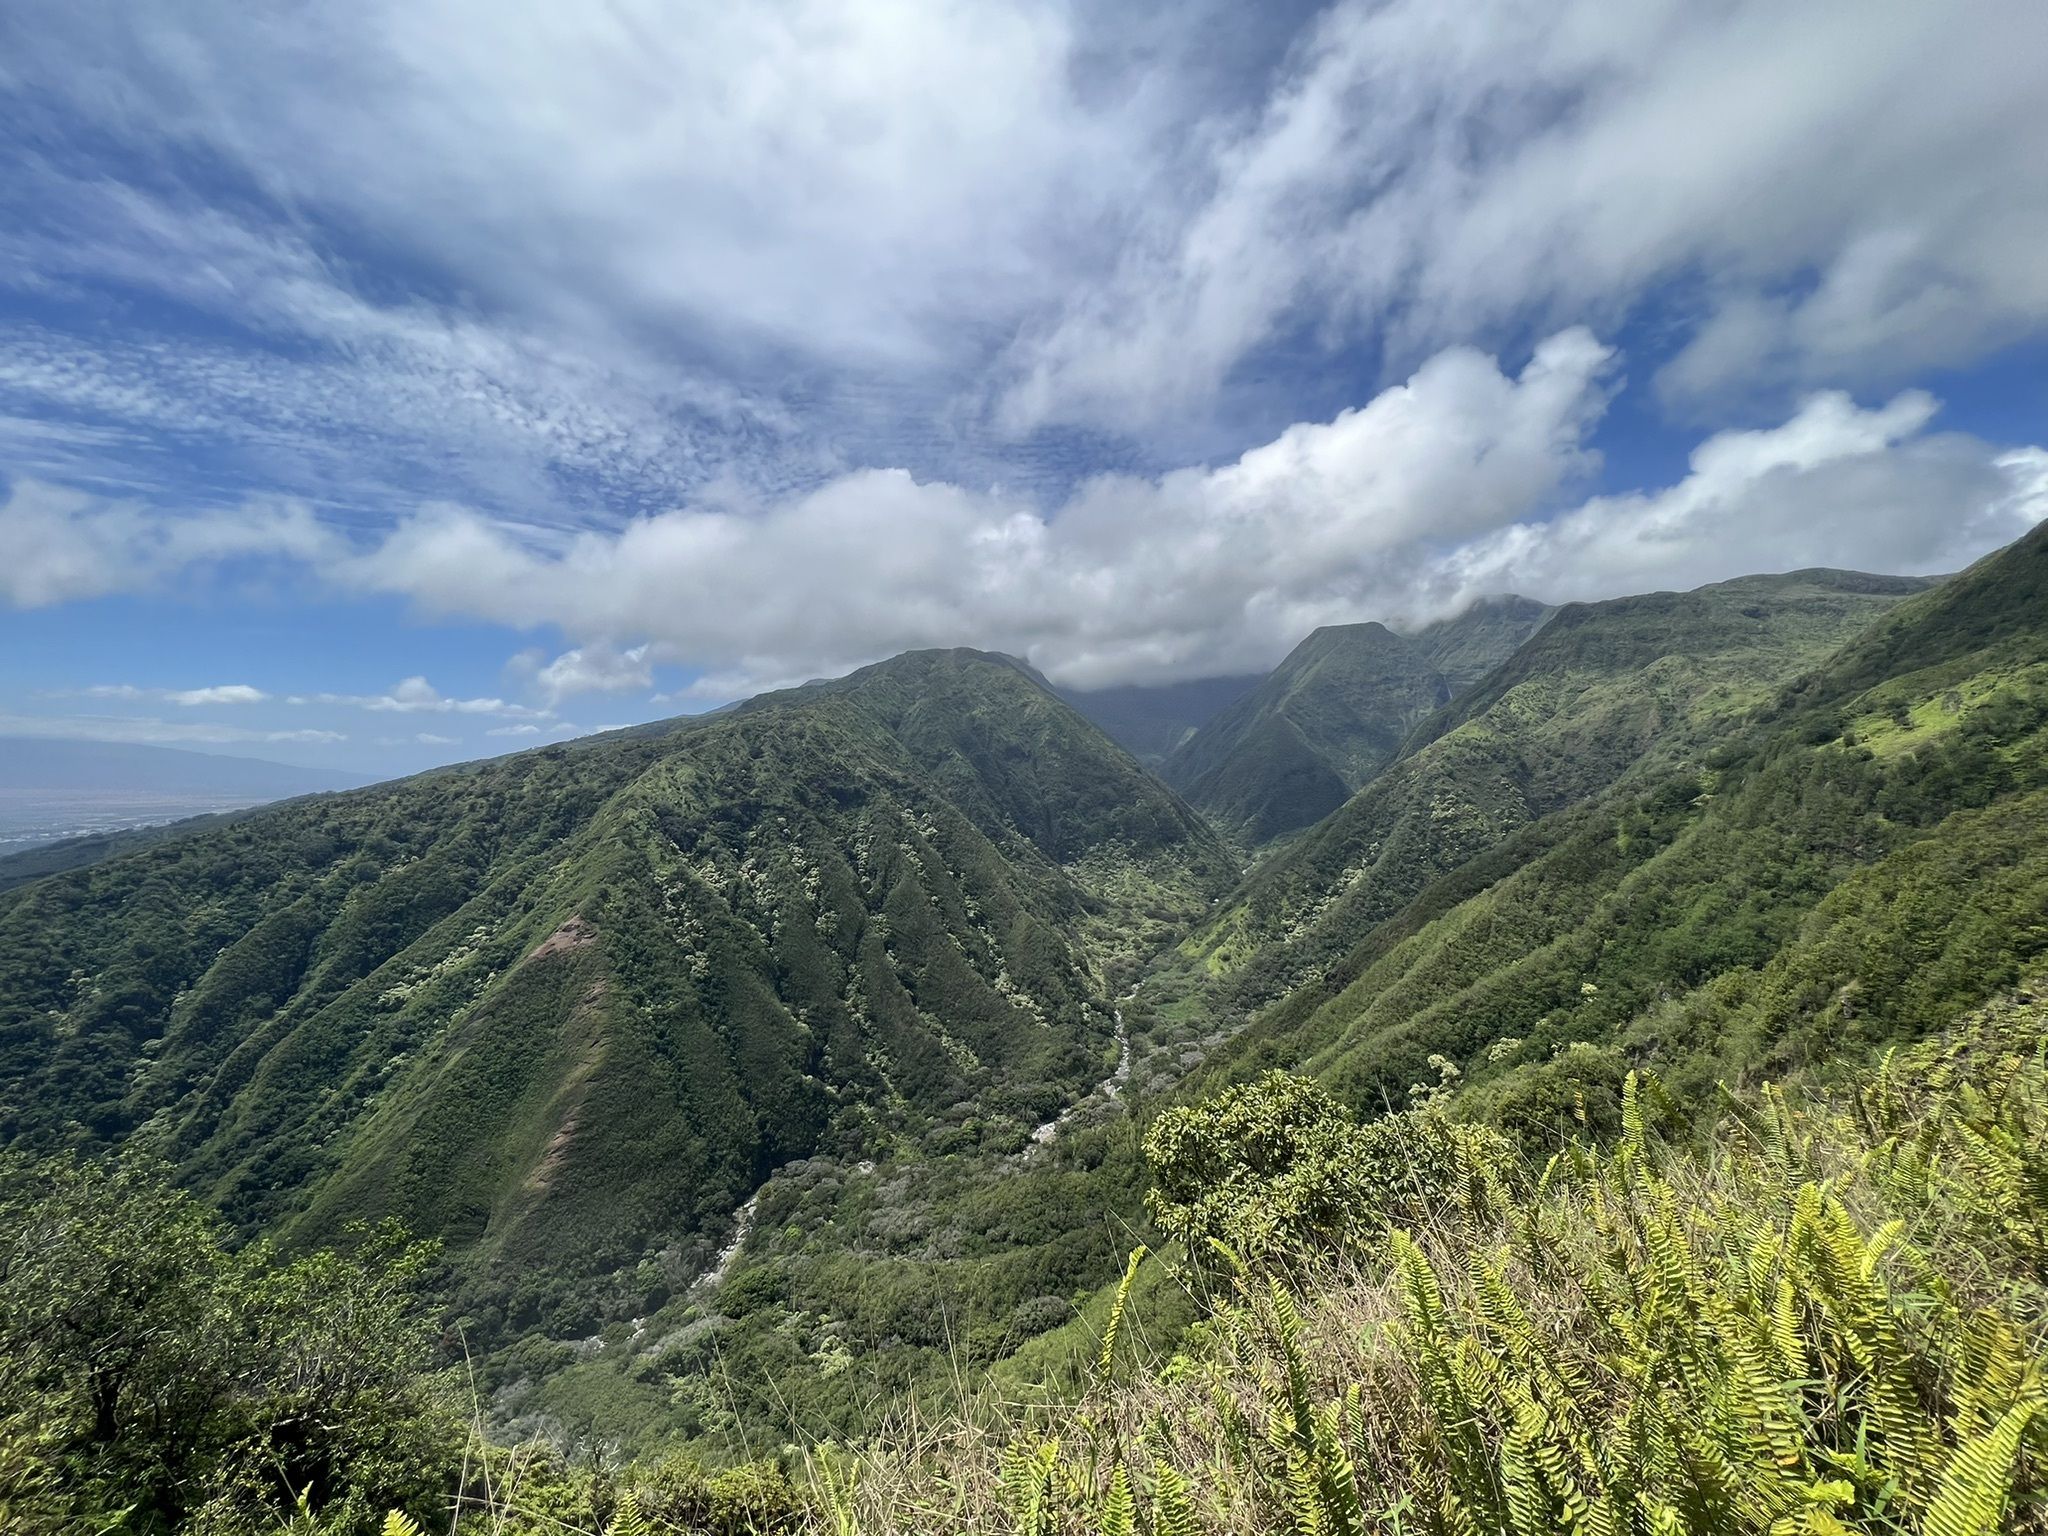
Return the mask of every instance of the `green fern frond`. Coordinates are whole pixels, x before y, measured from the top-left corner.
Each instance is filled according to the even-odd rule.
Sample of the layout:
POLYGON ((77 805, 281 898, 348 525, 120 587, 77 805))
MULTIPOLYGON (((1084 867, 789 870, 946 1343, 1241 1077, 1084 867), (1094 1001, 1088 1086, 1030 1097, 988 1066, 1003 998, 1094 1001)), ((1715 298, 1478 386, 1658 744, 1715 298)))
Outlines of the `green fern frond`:
POLYGON ((2043 1402, 2038 1397, 2012 1406, 1990 1431, 1956 1449, 1924 1521, 1924 1536, 1993 1536, 2001 1530, 2012 1489, 2014 1466, 2022 1440, 2043 1402))
POLYGON ((1134 1536, 1136 1522, 1134 1497, 1126 1470, 1120 1463, 1112 1474, 1108 1491, 1103 1503, 1100 1524, 1101 1536, 1134 1536))
POLYGON ((1141 1243, 1130 1254, 1122 1277, 1113 1296, 1096 1363, 1097 1375, 1107 1382, 1119 1332, 1131 1290, 1140 1267, 1149 1250, 1141 1243))
POLYGON ((1170 1465, 1160 1465, 1157 1470, 1153 1504, 1153 1536, 1199 1536, 1199 1525, 1194 1507, 1192 1491, 1187 1479, 1170 1465))

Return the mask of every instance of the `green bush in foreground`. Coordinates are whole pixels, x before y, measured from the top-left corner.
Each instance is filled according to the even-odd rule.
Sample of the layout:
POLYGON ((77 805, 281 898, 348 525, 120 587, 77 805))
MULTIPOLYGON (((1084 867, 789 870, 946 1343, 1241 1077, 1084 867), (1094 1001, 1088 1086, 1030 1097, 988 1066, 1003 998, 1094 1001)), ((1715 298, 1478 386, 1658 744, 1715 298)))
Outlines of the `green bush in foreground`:
POLYGON ((1161 1114, 1146 1135, 1145 1154, 1153 1177, 1146 1204, 1159 1230, 1201 1260, 1220 1245, 1242 1259, 1258 1262, 1341 1252, 1375 1239, 1390 1226, 1427 1224, 1446 1208, 1467 1208, 1499 1193, 1498 1174, 1508 1163, 1509 1142, 1488 1127, 1455 1123, 1433 1108, 1404 1112, 1359 1125, 1319 1083, 1275 1070, 1197 1105, 1175 1107, 1161 1114))
POLYGON ((0 1159, 0 1405, 0 1527, 10 1532, 268 1531, 288 1515, 338 1531, 364 1525, 391 1507, 433 1513, 462 1428, 436 1401, 419 1369, 429 1345, 417 1288, 434 1255, 390 1228, 362 1234, 355 1253, 286 1258, 264 1243, 232 1250, 219 1218, 144 1165, 0 1159))
MULTIPOLYGON (((1618 1146, 1575 1145, 1543 1166, 1502 1169, 1512 1200, 1437 1204, 1430 1222, 1355 1245, 1303 1283, 1252 1261, 1181 1351, 1148 1376, 1052 1411, 988 1409, 947 1426, 909 1426, 867 1459, 845 1505, 846 1520, 875 1533, 945 1528, 1193 1536, 1194 1532, 1475 1533, 1916 1533, 1963 1536, 2048 1531, 2048 1075, 2043 1066, 2044 1006, 1993 1008, 1963 1039, 1902 1052, 1844 1100, 1802 1104, 1778 1089, 1733 1106, 1702 1152, 1663 1147, 1646 1126, 1644 1083, 1631 1077, 1618 1146)), ((1285 1084, 1266 1082, 1266 1098, 1302 1104, 1285 1084)), ((1238 1098, 1218 1106, 1221 1124, 1246 1107, 1238 1098)), ((1283 1206, 1292 1168, 1274 1179, 1283 1206)))

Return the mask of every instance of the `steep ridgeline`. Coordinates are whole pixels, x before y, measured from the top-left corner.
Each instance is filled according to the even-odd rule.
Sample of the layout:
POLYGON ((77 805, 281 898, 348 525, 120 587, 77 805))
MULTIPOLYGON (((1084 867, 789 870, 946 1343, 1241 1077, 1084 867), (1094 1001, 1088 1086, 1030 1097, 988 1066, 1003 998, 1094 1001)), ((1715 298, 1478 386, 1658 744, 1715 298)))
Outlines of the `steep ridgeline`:
POLYGON ((1159 771, 1190 803, 1250 847, 1264 844, 1322 819, 1394 757, 1408 731, 1451 699, 1450 687, 1420 646, 1375 622, 1319 628, 1291 652, 1255 690, 1224 710, 1170 754, 1159 771))
POLYGON ((1260 674, 1203 678, 1173 683, 1128 685, 1094 689, 1061 689, 1061 696, 1146 766, 1156 768, 1180 745, 1223 710, 1249 694, 1264 680, 1260 674))
POLYGON ((1676 760, 1710 746, 1791 680, 1927 582, 1810 570, 1720 583, 1687 593, 1662 593, 1562 608, 1523 647, 1472 690, 1416 727, 1398 759, 1335 813, 1261 869, 1191 945, 1215 971, 1231 975, 1231 1007, 1253 1007, 1322 972, 1376 924, 1400 911, 1432 881, 1504 842, 1521 827, 1596 794, 1645 762, 1676 760))
POLYGON ((1374 622, 1319 629, 1292 652, 1265 680, 1183 741, 1159 769, 1200 810, 1247 846, 1257 847, 1299 831, 1336 809, 1395 757, 1410 729, 1507 660, 1543 623, 1553 610, 1530 599, 1510 595, 1483 599, 1461 613, 1405 638, 1374 622))
POLYGON ((1927 1034, 2040 967, 2048 941, 2048 524, 1959 576, 1900 603, 1897 585, 1818 572, 1565 611, 1509 665, 1422 735, 1426 743, 1249 893, 1219 929, 1261 941, 1253 966, 1297 983, 1206 1065, 1212 1081, 1280 1065, 1317 1073, 1358 1106, 1401 1105, 1415 1083, 1463 1085, 1465 1106, 1541 1145, 1584 1116, 1611 1127, 1626 1067, 1654 1064, 1685 1105, 1710 1104, 1717 1080, 1867 1060, 1875 1046, 1927 1034), (1876 609, 1876 621, 1794 681, 1781 679, 1798 658, 1876 609))
POLYGON ((0 1138, 21 1145, 132 1143, 158 1152, 239 1222, 313 1239, 356 1219, 392 1216, 447 1240, 461 1271, 506 1325, 564 1331, 601 1316, 646 1311, 705 1269, 745 1198, 774 1166, 808 1155, 911 1156, 930 1138, 1024 1133, 1100 1080, 1117 1057, 1112 1002, 1129 945, 1202 909, 1233 872, 1213 834, 1120 750, 1007 657, 923 652, 722 715, 469 766, 274 810, 39 882, 0 898, 0 1138))
POLYGON ((1411 638, 1449 685, 1454 698, 1465 693, 1521 648, 1557 610, 1535 600, 1510 593, 1481 598, 1461 613, 1423 628, 1411 638))

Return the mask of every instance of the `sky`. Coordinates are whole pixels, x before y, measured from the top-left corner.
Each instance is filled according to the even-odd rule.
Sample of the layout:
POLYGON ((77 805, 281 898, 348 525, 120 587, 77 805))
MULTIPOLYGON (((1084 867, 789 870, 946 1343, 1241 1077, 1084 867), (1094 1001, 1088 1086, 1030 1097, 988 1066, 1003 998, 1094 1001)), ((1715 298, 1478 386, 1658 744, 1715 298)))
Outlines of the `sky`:
POLYGON ((1423 623, 1493 591, 1577 601, 1817 564, 1902 573, 1953 571, 2048 516, 2048 8, 2035 0, 1385 0, 1330 4, 826 0, 734 6, 656 1, 366 0, 347 6, 32 0, 0 11, 0 731, 182 745, 367 773, 397 773, 698 709, 925 645, 1000 648, 1079 688, 1259 670, 1324 622, 1423 623))

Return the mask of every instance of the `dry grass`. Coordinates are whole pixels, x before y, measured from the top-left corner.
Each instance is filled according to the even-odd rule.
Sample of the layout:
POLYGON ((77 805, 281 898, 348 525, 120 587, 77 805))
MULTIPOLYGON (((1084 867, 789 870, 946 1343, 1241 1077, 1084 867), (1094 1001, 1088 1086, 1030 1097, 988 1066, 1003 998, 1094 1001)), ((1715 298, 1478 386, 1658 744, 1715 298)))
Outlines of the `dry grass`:
POLYGON ((1472 1203, 1359 1261, 1326 1266, 1285 1286, 1246 1272, 1173 1355, 1106 1377, 1071 1404, 1021 1403, 986 1394, 942 1418, 907 1411, 868 1447, 813 1453, 808 1464, 817 1504, 843 1532, 923 1536, 939 1531, 1051 1533, 1191 1528, 1216 1533, 1532 1530, 1976 1532, 2048 1530, 2041 1485, 2048 1458, 2048 1153, 2040 1010, 2005 1008, 1950 1044, 1913 1050, 1851 1098, 1796 1104, 1777 1094, 1734 1108, 1703 1150, 1660 1147, 1635 1106, 1629 1145, 1613 1153, 1580 1151, 1472 1203))

